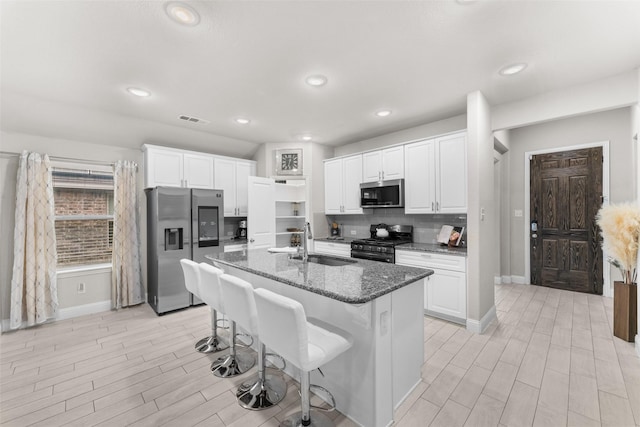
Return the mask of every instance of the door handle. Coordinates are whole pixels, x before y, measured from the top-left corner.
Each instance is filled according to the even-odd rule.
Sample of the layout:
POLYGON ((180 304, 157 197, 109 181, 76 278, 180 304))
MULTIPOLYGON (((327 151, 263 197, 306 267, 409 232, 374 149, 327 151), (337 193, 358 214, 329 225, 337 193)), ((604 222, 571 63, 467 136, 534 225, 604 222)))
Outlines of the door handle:
POLYGON ((432 211, 436 212, 435 211, 435 202, 432 202, 432 211))
POLYGON ((255 242, 256 241, 252 238, 248 241, 251 243, 255 242))

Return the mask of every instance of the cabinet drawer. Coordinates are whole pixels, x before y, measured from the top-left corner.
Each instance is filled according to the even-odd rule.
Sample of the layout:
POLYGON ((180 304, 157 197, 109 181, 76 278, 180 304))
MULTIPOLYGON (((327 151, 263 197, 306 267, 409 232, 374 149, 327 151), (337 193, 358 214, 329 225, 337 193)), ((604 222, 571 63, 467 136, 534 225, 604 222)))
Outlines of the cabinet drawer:
POLYGON ((339 243, 320 241, 316 241, 314 244, 314 252, 323 254, 347 257, 351 257, 351 248, 349 244, 343 243, 339 243))
POLYGON ((420 251, 408 251, 396 250, 395 256, 396 264, 434 269, 440 269, 463 272, 466 272, 466 258, 461 256, 438 254, 420 251))

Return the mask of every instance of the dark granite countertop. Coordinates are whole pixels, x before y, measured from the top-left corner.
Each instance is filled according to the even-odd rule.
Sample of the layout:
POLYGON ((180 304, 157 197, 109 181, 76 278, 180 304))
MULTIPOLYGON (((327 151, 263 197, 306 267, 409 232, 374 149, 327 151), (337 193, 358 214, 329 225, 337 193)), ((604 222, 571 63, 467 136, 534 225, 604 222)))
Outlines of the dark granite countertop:
POLYGON ((467 247, 450 247, 443 245, 438 244, 418 243, 413 243, 407 243, 396 246, 396 250, 418 251, 427 252, 447 254, 448 255, 467 256, 467 247))
POLYGON ((222 247, 227 246, 238 245, 247 244, 247 239, 245 238, 231 238, 233 239, 228 239, 222 240, 219 242, 219 246, 222 247))
MULTIPOLYGON (((290 259, 289 254, 283 253, 270 253, 265 249, 256 249, 241 252, 213 253, 205 257, 216 263, 235 267, 241 270, 296 287, 347 303, 356 304, 366 303, 386 294, 433 274, 433 270, 403 266, 359 259, 349 259, 355 262, 342 266, 329 266, 310 262, 304 263, 300 260, 290 259)), ((344 258, 321 255, 327 258, 344 261, 344 258)))

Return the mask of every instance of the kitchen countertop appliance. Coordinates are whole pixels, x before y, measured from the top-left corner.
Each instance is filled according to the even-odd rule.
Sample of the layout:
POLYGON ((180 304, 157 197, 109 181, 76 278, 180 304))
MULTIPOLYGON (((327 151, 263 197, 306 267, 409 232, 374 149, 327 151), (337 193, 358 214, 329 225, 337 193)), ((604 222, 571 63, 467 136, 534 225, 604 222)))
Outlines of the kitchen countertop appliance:
POLYGON ((413 226, 409 225, 397 225, 375 224, 370 226, 370 233, 371 237, 367 239, 360 239, 354 240, 351 244, 351 257, 356 258, 372 260, 390 263, 395 263, 395 246, 404 243, 410 243, 413 241, 412 236, 413 226))
POLYGON ((245 220, 241 220, 238 224, 238 228, 236 232, 236 238, 246 238, 247 236, 247 221, 245 220))

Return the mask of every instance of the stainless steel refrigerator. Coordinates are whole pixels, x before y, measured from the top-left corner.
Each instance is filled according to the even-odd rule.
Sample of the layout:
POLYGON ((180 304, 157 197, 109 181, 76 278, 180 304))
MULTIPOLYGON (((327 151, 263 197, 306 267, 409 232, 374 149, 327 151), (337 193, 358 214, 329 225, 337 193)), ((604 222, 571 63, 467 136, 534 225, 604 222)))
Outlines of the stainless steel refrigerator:
POLYGON ((223 190, 212 190, 166 187, 158 187, 145 190, 147 201, 147 244, 148 302, 159 315, 203 302, 186 290, 180 259, 185 258, 198 262, 206 261, 204 255, 220 251, 219 241, 224 229, 223 190))

